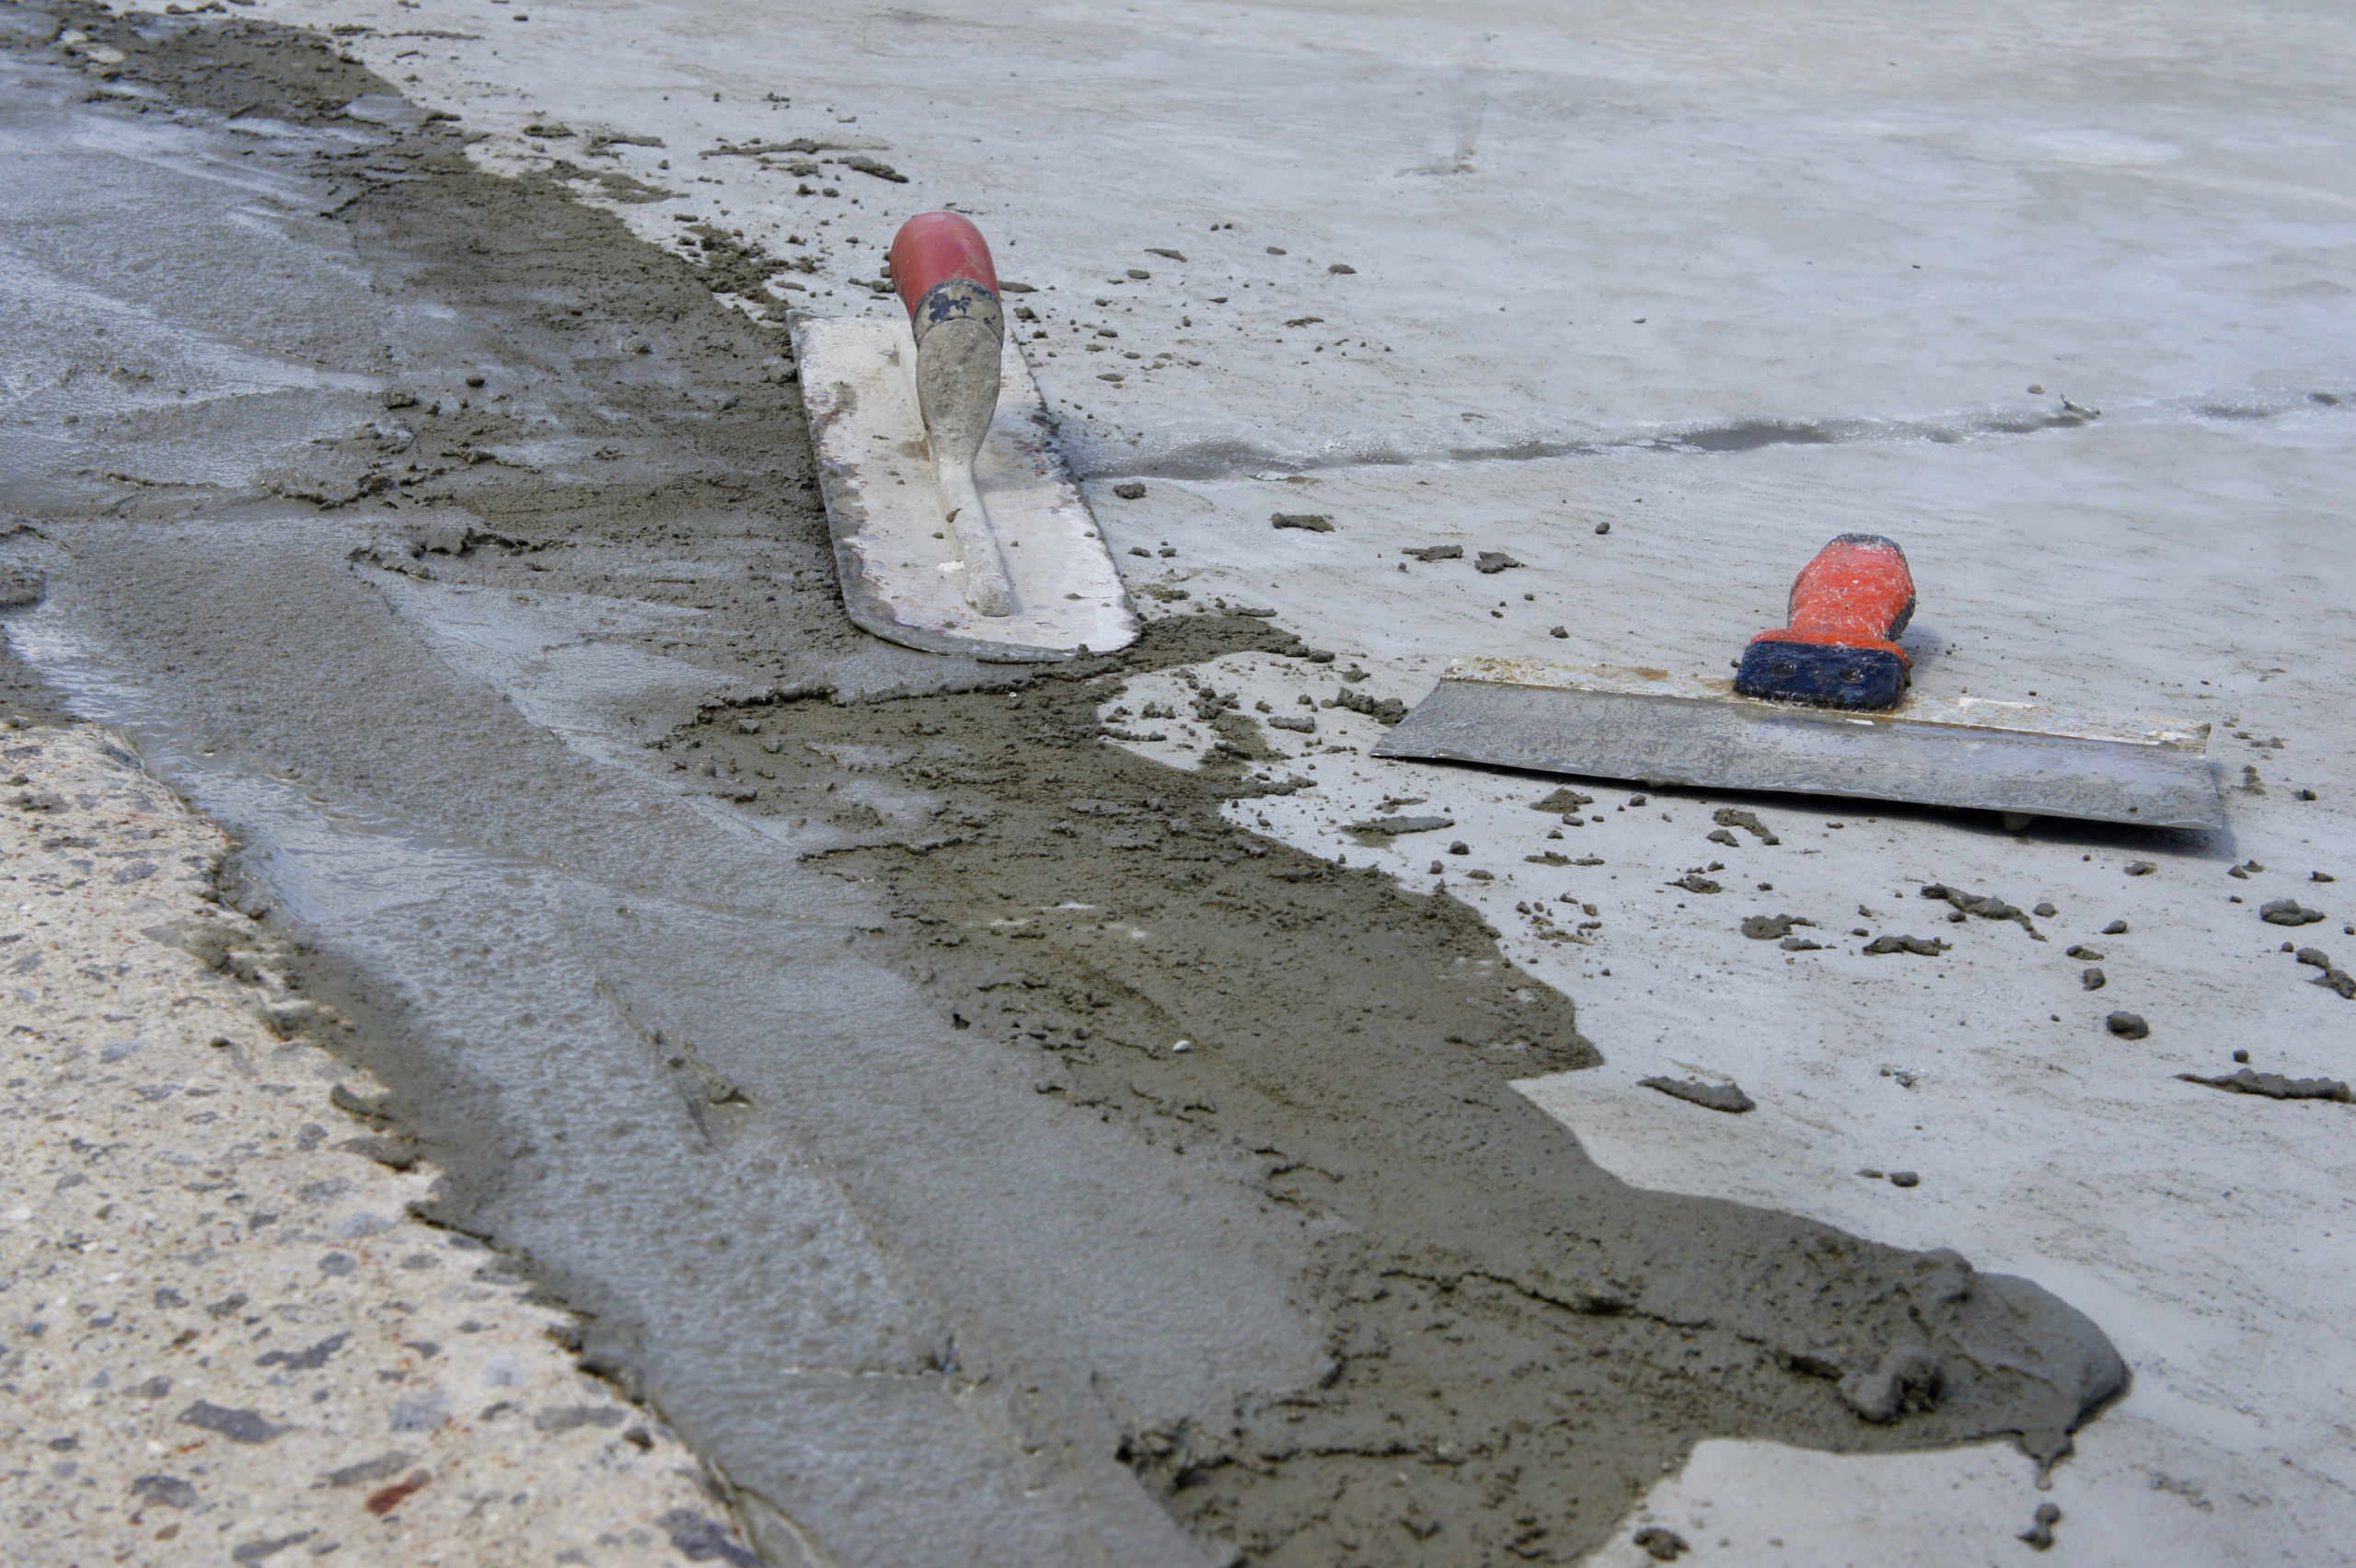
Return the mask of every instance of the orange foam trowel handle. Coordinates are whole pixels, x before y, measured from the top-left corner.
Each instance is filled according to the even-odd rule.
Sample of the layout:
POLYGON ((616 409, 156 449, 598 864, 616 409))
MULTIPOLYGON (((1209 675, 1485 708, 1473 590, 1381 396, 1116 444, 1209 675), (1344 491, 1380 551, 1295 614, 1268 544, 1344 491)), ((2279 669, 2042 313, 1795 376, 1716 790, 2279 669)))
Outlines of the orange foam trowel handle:
POLYGON ((1775 641, 1875 649, 1891 654, 1911 666, 1911 659, 1894 640, 1904 630, 1915 607, 1915 588, 1903 551, 1894 541, 1880 536, 1845 533, 1828 544, 1798 574, 1789 594, 1787 628, 1759 633, 1752 642, 1775 641))
POLYGON ((898 231, 888 253, 895 290, 912 318, 928 292, 952 278, 965 278, 979 283, 994 296, 1000 294, 989 249, 978 228, 965 217, 951 212, 930 212, 910 218, 898 231))

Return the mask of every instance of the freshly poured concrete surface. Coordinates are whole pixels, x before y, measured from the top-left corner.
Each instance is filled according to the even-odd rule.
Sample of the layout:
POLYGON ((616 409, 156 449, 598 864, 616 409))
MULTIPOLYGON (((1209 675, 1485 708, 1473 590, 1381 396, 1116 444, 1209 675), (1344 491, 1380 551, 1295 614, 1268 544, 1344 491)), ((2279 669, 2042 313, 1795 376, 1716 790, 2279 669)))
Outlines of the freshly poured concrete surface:
MULTIPOLYGON (((538 162, 526 124, 663 136, 614 150, 632 176, 687 193, 623 210, 640 234, 665 238, 678 212, 818 242, 824 271, 790 275, 849 309, 900 215, 953 199, 976 211, 1051 333, 1036 363, 1082 469, 1149 480, 1143 502, 1096 500, 1114 548, 1162 548, 1131 580, 1259 608, 1369 672, 1363 691, 1413 700, 1450 654, 1472 651, 1713 667, 1773 616, 1791 570, 1831 532, 1867 527, 1902 539, 1923 587, 1920 676, 1987 696, 2068 688, 2085 706, 2211 719, 2227 785, 2254 765, 2267 792, 2234 792, 2224 835, 2159 840, 2043 825, 2017 842, 1986 821, 1748 799, 1784 843, 1708 843, 1711 801, 1593 789, 1606 821, 1563 832, 1527 807, 1552 784, 1317 753, 1318 792, 1244 808, 1292 842, 1413 878, 1437 855, 1523 963, 1576 996, 1604 1066, 1529 1085, 1605 1166, 1640 1186, 1741 1199, 2030 1276, 2093 1315, 2130 1357, 2138 1383, 2054 1474, 2059 1562, 2330 1562, 2350 1520, 2336 1330, 2348 1315, 2343 1107, 2224 1097, 2172 1076, 2228 1071, 2231 1048, 2291 1075, 2351 1076, 2350 1004, 2310 985, 2277 940, 2342 944, 2351 912, 2309 872, 2349 878, 2346 533, 2349 367, 2348 21, 2340 12, 1972 8, 1894 31, 1870 13, 1452 10, 1432 19, 1364 8, 898 11, 566 8, 492 29, 495 8, 261 6, 291 21, 375 25, 348 49, 493 136, 478 153, 499 167, 538 162), (699 151, 796 136, 872 143, 913 184, 826 172, 861 204, 792 196, 799 177, 699 151), (2009 922, 1949 926, 1923 881, 2059 905, 2043 945, 2009 922), (1735 1078, 1761 1108, 1726 1118, 1636 1086, 1654 1072, 1735 1078), (1572 891, 1600 912, 1584 945, 1535 941, 1511 906, 1572 891), (1343 831, 1408 795, 1458 824, 1384 851, 1343 831), (1831 951, 1788 954, 1735 933, 1742 915, 1792 912, 1831 951), (1402 548, 1449 542, 1512 552, 1520 571, 1401 561, 1402 548), (1951 940, 1941 957, 1857 955, 1852 926, 1951 940), (2327 908, 2331 923, 2284 933, 2253 913, 2279 895, 2327 908), (2113 1041, 2099 1020, 2122 1006, 2152 1020, 2149 1042, 2113 1041), (2108 986, 2084 992, 2071 942, 2102 948, 2108 986), (1270 530, 1273 511, 1330 513, 1334 533, 1270 530), (1663 886, 1715 859, 1715 896, 1663 886), (1921 1171, 1911 1191, 1854 1175, 1858 1168, 1921 1171), (1602 867, 1533 867, 1548 849, 1602 867)), ((1779 1537, 1797 1561, 2011 1562, 2036 1501, 2026 1460, 1988 1451, 1853 1459, 1712 1442, 1649 1505, 1698 1548, 1779 1537), (1922 1510, 1911 1539, 1816 1505, 1843 1488, 1922 1510)), ((1320 709, 1321 737, 1362 749, 1372 724, 1320 709)), ((406 612, 428 628, 457 624, 440 591, 406 612)), ((1297 708, 1287 679, 1260 673, 1249 691, 1297 708)))

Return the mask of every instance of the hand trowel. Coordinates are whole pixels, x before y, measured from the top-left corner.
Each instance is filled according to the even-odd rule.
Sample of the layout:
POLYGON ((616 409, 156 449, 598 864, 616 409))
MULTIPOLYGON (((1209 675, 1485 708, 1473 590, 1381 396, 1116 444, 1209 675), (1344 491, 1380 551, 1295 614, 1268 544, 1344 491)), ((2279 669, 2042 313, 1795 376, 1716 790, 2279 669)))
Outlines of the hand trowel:
POLYGON ((1665 786, 1803 793, 1994 810, 2015 829, 2039 815, 2175 828, 2221 827, 2223 806, 2206 756, 2207 723, 2094 717, 2052 702, 1993 700, 1913 688, 1911 658, 1899 643, 1915 607, 1915 586, 1900 547, 1880 536, 1842 535, 1798 574, 1789 596, 1786 626, 1752 638, 1732 680, 1652 668, 1571 665, 1495 656, 1454 661, 1435 690, 1372 749, 1375 755, 1449 760, 1665 786))
POLYGON ((1053 440, 1054 423, 1007 322, 993 259, 979 229, 961 214, 936 211, 908 220, 889 251, 893 279, 904 313, 829 318, 797 313, 790 321, 847 612, 861 628, 906 646, 998 662, 1048 661, 1116 650, 1134 640, 1138 627, 1110 553, 1053 440))

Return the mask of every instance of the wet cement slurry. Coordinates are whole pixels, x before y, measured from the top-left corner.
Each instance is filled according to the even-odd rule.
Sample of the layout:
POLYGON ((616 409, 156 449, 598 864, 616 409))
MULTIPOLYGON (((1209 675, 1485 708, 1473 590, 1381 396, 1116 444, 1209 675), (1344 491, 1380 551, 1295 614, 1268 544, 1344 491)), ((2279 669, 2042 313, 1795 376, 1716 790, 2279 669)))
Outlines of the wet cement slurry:
POLYGON ((1479 915, 1447 895, 1408 895, 1386 874, 1305 857, 1221 820, 1221 804, 1267 790, 1242 762, 1189 774, 1100 744, 1097 707, 1118 693, 1121 667, 1265 638, 1253 621, 1157 622, 1138 661, 1052 673, 1024 691, 842 706, 809 701, 715 709, 665 748, 758 786, 765 811, 820 811, 844 764, 940 801, 928 829, 826 856, 829 869, 875 884, 958 1026, 1034 1057, 1036 1091, 1120 1123, 1172 1159, 1205 1159, 1302 1222, 1302 1296, 1324 1326, 1331 1364, 1313 1388, 1279 1389, 1125 1435, 1124 1454, 1196 1528, 1267 1562, 1469 1561, 1583 1551, 1694 1437, 1722 1430, 1842 1447, 2017 1433, 2034 1453, 2058 1458, 2075 1413, 2120 1386, 2124 1373, 2094 1327, 2024 1281, 1975 1276, 1954 1253, 1905 1254, 1781 1215, 1628 1188, 1588 1163, 1567 1131, 1507 1087, 1512 1078, 1594 1064, 1567 1000, 1503 961, 1479 915))
POLYGON ((156 768, 245 839, 238 895, 304 938, 407 1124, 449 1173, 438 1216, 514 1252, 590 1320, 583 1357, 648 1399, 734 1483, 748 1527, 775 1562, 1081 1562, 1574 1561, 1696 1441, 1718 1435, 1881 1450, 2010 1435, 2049 1459, 2125 1376, 2098 1329, 2036 1286, 1767 1211, 1625 1188, 1508 1082, 1596 1062, 1565 998, 1507 963, 1475 911, 1244 832, 1219 807, 1286 785, 1245 762, 1188 773, 1103 744, 1094 712, 1126 677, 1294 640, 1266 620, 1208 615, 1161 621, 1130 656, 1034 674, 904 654, 842 623, 781 333, 715 302, 704 277, 542 179, 502 180, 322 37, 241 22, 17 11, 8 17, 11 289, 29 386, 0 431, 0 502, 29 524, 0 547, 49 577, 45 600, 8 614, 9 648, 68 706, 137 736, 156 768))

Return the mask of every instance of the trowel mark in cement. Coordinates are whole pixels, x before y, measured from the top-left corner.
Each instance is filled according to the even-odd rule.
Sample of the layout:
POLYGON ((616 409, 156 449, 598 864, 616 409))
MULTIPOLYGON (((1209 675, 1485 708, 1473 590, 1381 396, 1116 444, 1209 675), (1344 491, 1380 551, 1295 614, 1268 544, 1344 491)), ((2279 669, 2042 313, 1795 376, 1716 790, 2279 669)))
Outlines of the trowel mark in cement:
MULTIPOLYGON (((641 1123, 672 1094, 641 1044, 592 1059, 563 1016, 578 970, 640 969, 646 1038, 699 1018, 743 1068, 786 1063, 709 1156, 617 1124, 598 1136, 633 1139, 632 1201, 596 1210, 598 1229, 650 1221, 678 1234, 677 1184, 745 1234, 723 1274, 765 1313, 823 1294, 774 1227, 773 1184, 745 1155, 826 1122, 833 1162, 800 1156, 870 1205, 885 1258, 938 1299, 967 1397, 1023 1389, 999 1409, 1027 1453, 1055 1454, 1053 1433, 1098 1433, 1093 1352, 991 1320, 925 1217, 877 1198, 926 1077, 976 1087, 999 1063, 1026 1065, 1047 1101, 1089 1108, 1167 1170, 1258 1204, 1264 1247, 1331 1355, 1322 1378, 1128 1423, 1119 1455, 1184 1521, 1268 1562, 1325 1562, 1372 1539, 1395 1562, 1575 1559, 1701 1436, 1763 1436, 1833 1448, 1899 1448, 2012 1432, 2043 1458, 2124 1376, 2098 1332, 2035 1286, 1727 1204, 1629 1191, 1509 1088, 1511 1078, 1593 1064, 1565 998, 1510 969, 1474 912, 1237 832, 1218 809, 1252 788, 1237 772, 1180 773, 1098 745, 1092 711, 1113 673, 1287 641, 1260 622, 1201 617, 1159 626, 1126 665, 1059 671, 1021 692, 717 710, 691 729, 704 759, 771 773, 757 810, 820 821, 855 845, 804 866, 865 876, 904 918, 899 962, 939 997, 940 1043, 918 1039, 907 1006, 826 1073, 861 1088, 826 1101, 820 1059, 841 1047, 770 1002, 760 952, 818 973, 810 943, 681 904, 683 939, 617 908, 613 892, 641 877, 661 906, 667 853, 710 847, 635 809, 618 763, 596 774, 478 692, 458 700, 350 577, 317 578, 317 540, 291 530, 269 568, 288 605, 265 639, 226 634, 227 605, 139 599, 141 583, 217 595, 233 564, 114 530, 75 560, 77 603, 121 577, 115 625, 184 673, 159 683, 208 723, 407 819, 541 867, 564 866, 558 926, 494 869, 445 899, 451 924, 509 936, 438 980, 532 1004, 460 1042, 459 1067, 410 1066, 405 1110, 453 1173, 447 1212, 481 1221, 592 1200, 579 1183, 600 1166, 558 1143, 506 1148, 580 1073, 645 1073, 641 1123), (965 811, 922 835, 887 833, 845 802, 854 767, 965 811), (418 698, 358 707, 318 670, 332 645, 338 680, 418 698), (884 1047, 934 1053, 892 1078, 884 1047), (465 1086, 481 1104, 437 1104, 428 1090, 465 1086), (713 958, 718 930, 747 943, 713 958)), ((344 213, 361 262, 458 310, 434 349, 476 352, 475 331, 527 367, 554 452, 643 422, 665 441, 598 484, 469 465, 465 446, 516 435, 516 421, 409 414, 420 444, 456 440, 430 485, 527 544, 435 567, 480 589, 628 593, 619 560, 676 560, 716 618, 699 652, 723 663, 720 631, 748 630, 747 674, 858 671, 872 662, 821 585, 746 582, 743 550, 825 559, 792 397, 759 376, 757 332, 698 291, 685 268, 541 182, 492 179, 442 148, 344 213), (647 334, 654 367, 768 400, 760 419, 676 415, 677 386, 625 386, 633 360, 567 352, 579 325, 550 290, 647 334)), ((385 84, 333 59, 326 40, 249 25, 183 29, 187 60, 93 17, 150 86, 306 121, 385 84)), ((846 1415, 798 1426, 679 1395, 680 1428, 761 1448, 834 1444, 836 1466, 875 1434, 846 1415)), ((632 1343, 624 1321, 602 1355, 659 1393, 744 1380, 721 1347, 632 1343)), ((629 1304, 623 1261, 550 1222, 551 1275, 629 1304)), ((1088 1259, 1093 1272, 1149 1289, 1172 1247, 1140 1228, 1135 1256, 1088 1259)), ((1112 1179, 1062 1123, 1039 1182, 1112 1179)), ((958 1201, 1000 1205, 986 1239, 1041 1218, 1033 1196, 977 1184, 958 1201)), ((756 882, 699 861, 750 913, 756 882)), ((388 1032, 372 1054, 430 1055, 388 1032)), ((433 934, 391 951, 438 963, 433 934)))
POLYGON ((1219 808, 1266 788, 1232 767, 1182 773, 1099 744, 1095 713, 1124 670, 1202 659, 1269 636, 1260 623, 1206 617, 1157 622, 1129 659, 1046 673, 1028 690, 837 706, 814 700, 714 711, 676 740, 778 777, 762 810, 823 812, 832 757, 851 747, 907 790, 937 796, 956 832, 882 835, 826 863, 881 883, 912 943, 911 964, 933 974, 966 1028, 1037 1054, 1040 1090, 1095 1107, 1174 1148, 1254 1155, 1261 1199, 1304 1216, 1299 1274, 1334 1358, 1325 1381, 1137 1432, 1124 1456, 1194 1526, 1272 1563, 1338 1562, 1353 1541, 1386 1539, 1396 1562, 1467 1562, 1508 1549, 1537 1562, 1576 1556, 1698 1438, 1738 1434, 1834 1448, 1896 1448, 2009 1433, 2046 1461, 2067 1450, 2067 1431, 2124 1384, 2124 1366, 2094 1325, 2026 1281, 1977 1274, 1958 1256, 1885 1249, 1790 1216, 1625 1187, 1588 1161, 1568 1132, 1510 1089, 1511 1078, 1595 1065, 1567 999, 1509 965, 1475 912, 1449 898, 1410 896, 1377 871, 1345 870, 1233 828, 1219 808))

